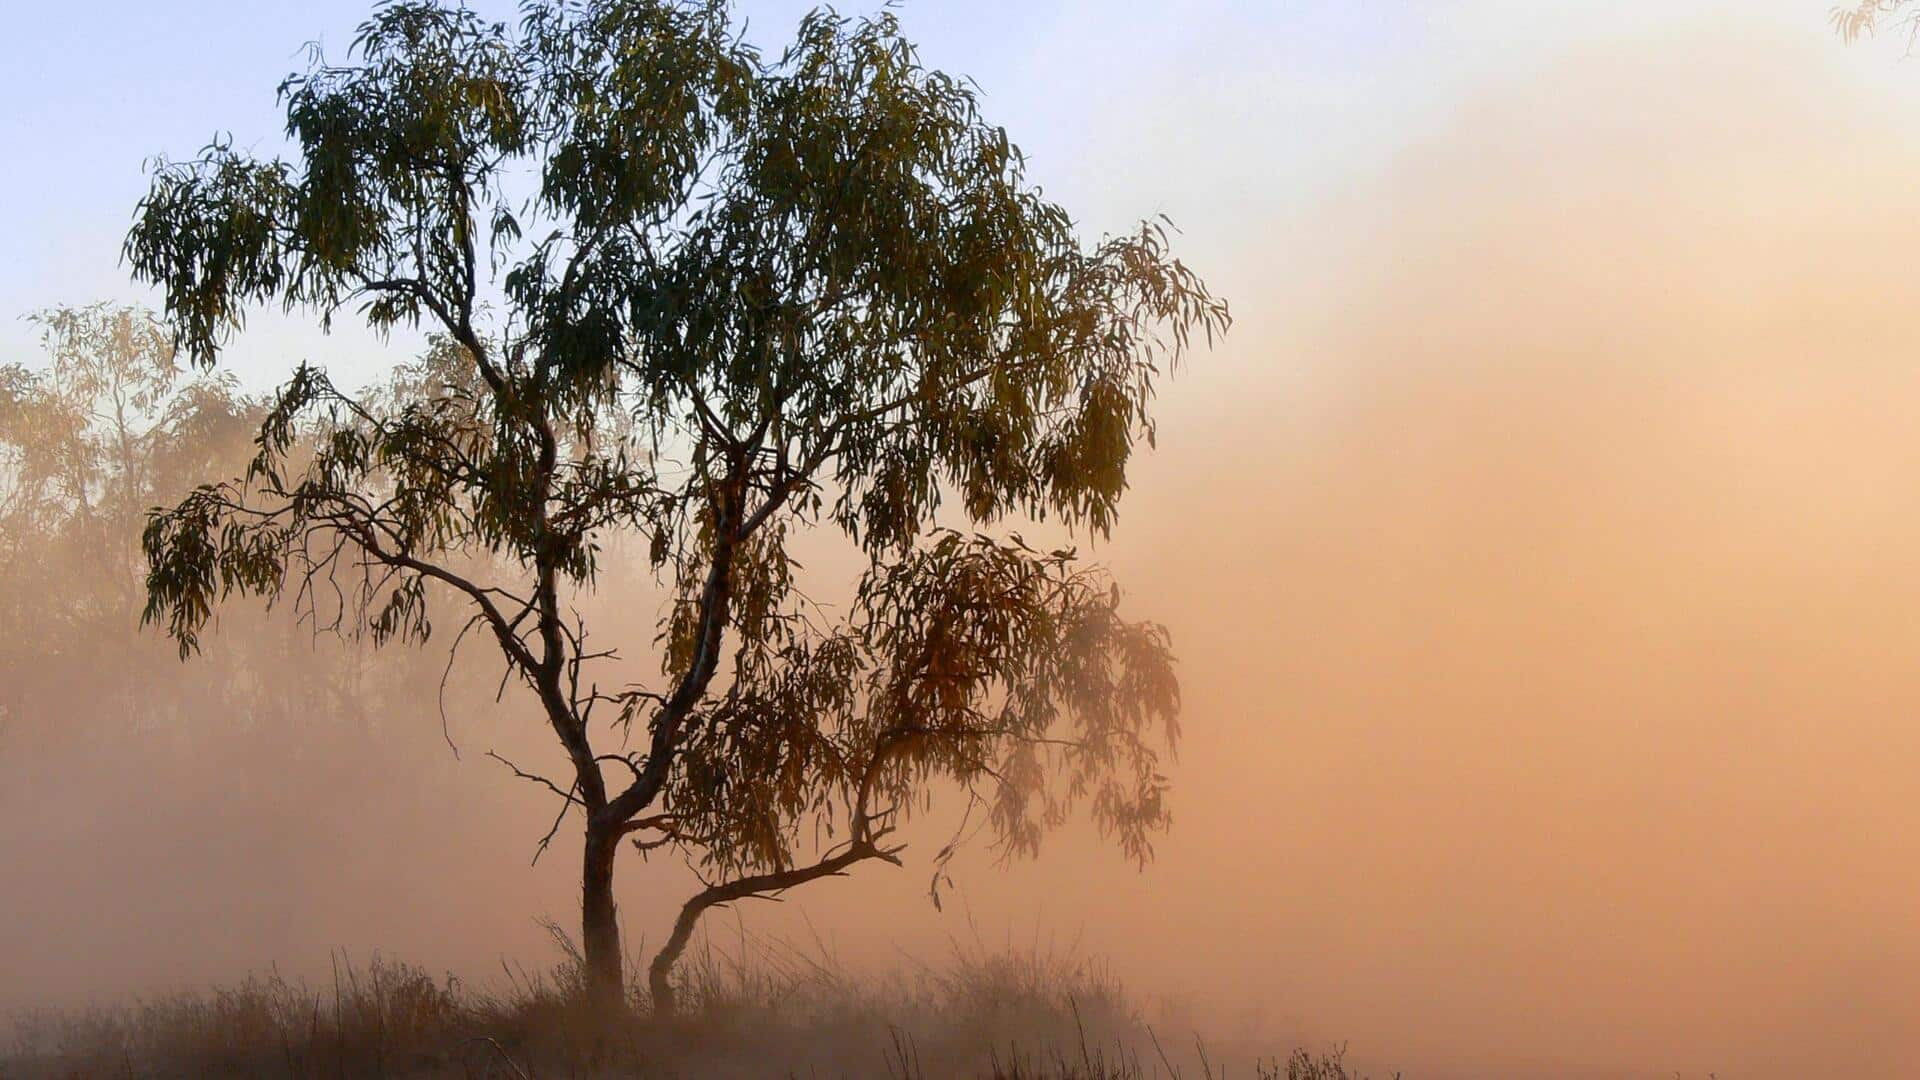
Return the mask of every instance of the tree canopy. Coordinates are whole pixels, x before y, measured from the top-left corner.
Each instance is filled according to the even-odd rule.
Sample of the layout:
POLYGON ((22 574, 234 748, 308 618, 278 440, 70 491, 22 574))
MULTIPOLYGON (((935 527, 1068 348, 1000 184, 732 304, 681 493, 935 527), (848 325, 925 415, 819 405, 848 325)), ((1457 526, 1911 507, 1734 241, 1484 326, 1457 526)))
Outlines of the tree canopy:
MULTIPOLYGON (((341 65, 319 56, 280 87, 293 155, 259 160, 218 141, 193 160, 158 164, 125 249, 135 275, 162 288, 167 323, 187 358, 210 366, 251 308, 274 303, 330 321, 349 308, 375 330, 425 325, 435 345, 385 392, 353 395, 304 365, 274 399, 245 475, 202 487, 149 522, 146 618, 163 623, 188 654, 218 601, 231 593, 283 594, 379 641, 427 639, 444 604, 493 641, 567 754, 570 775, 545 782, 585 819, 583 942, 593 985, 616 994, 622 978, 610 882, 618 841, 682 850, 711 881, 682 918, 686 931, 704 908, 899 854, 885 836, 941 777, 978 796, 1001 846, 1025 853, 1079 801, 1136 858, 1168 818, 1155 747, 1173 736, 1178 694, 1165 630, 1119 616, 1120 590, 1074 556, 976 532, 1010 520, 1052 520, 1100 536, 1113 528, 1131 454, 1151 437, 1154 386, 1194 341, 1226 329, 1228 308, 1170 252, 1165 222, 1087 244, 1066 211, 1035 189, 1008 134, 982 120, 971 84, 921 65, 890 12, 856 20, 817 10, 776 56, 745 43, 722 0, 558 0, 526 3, 518 26, 491 23, 458 4, 405 0, 379 5, 341 65), (610 537, 635 536, 673 600, 661 617, 658 679, 602 686, 629 673, 572 612, 568 597, 592 588, 610 537), (816 526, 840 531, 870 564, 844 614, 833 616, 795 589, 790 538, 816 526), (806 841, 830 825, 838 837, 815 855, 806 841)), ((656 1001, 669 1003, 673 940, 653 973, 656 1001)))

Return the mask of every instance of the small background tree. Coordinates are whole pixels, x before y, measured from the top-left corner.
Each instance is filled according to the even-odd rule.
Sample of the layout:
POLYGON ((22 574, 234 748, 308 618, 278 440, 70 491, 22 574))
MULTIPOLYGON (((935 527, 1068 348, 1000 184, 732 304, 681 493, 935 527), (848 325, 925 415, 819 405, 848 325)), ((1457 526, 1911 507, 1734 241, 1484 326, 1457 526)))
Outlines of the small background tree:
POLYGON ((719 0, 529 3, 512 30, 455 5, 409 0, 379 6, 341 67, 320 58, 281 86, 295 158, 261 161, 217 143, 192 162, 159 164, 125 249, 136 276, 162 287, 169 322, 189 358, 209 365, 251 304, 276 303, 318 312, 323 325, 350 305, 375 330, 426 322, 437 344, 391 394, 352 396, 303 366, 274 400, 244 476, 200 488, 147 526, 147 618, 163 623, 188 653, 223 595, 288 595, 309 615, 377 641, 427 639, 443 598, 496 647, 566 755, 567 772, 542 782, 583 819, 582 949, 592 997, 613 1005, 624 987, 612 875, 620 842, 681 851, 707 876, 652 968, 655 1005, 672 1008, 671 963, 704 909, 900 855, 887 838, 916 800, 948 780, 979 801, 1002 848, 1025 854, 1079 802, 1136 859, 1168 819, 1156 748, 1173 738, 1177 693, 1165 631, 1119 616, 1120 591, 1073 554, 941 529, 942 514, 971 530, 1011 518, 1052 519, 1102 536, 1111 528, 1157 380, 1198 334, 1224 330, 1228 310, 1170 253, 1160 224, 1084 246, 1067 213, 1035 191, 1006 132, 983 122, 967 83, 921 66, 890 13, 856 21, 817 11, 776 57, 743 44, 719 0), (593 587, 607 537, 636 536, 673 600, 660 619, 660 678, 637 684, 572 612, 568 597, 593 587), (846 613, 834 617, 796 590, 790 538, 816 526, 840 531, 869 561, 846 613))
MULTIPOLYGON (((232 376, 187 371, 164 324, 142 308, 97 304, 49 309, 30 317, 43 331, 44 363, 0 365, 0 671, 0 707, 16 733, 34 732, 34 738, 97 741, 96 751, 143 728, 174 727, 189 713, 244 717, 253 724, 283 724, 311 715, 360 713, 370 685, 357 657, 314 649, 310 632, 286 619, 263 625, 256 613, 229 613, 247 628, 220 671, 204 671, 196 707, 155 689, 173 683, 167 651, 139 633, 147 567, 139 541, 151 507, 177 499, 210 475, 244 467, 267 405, 240 393, 232 376), (266 681, 259 673, 300 663, 304 678, 266 681)), ((390 676, 416 665, 387 663, 390 676)))
MULTIPOLYGON (((95 305, 40 313, 44 352, 0 367, 0 818, 8 823, 0 842, 12 878, 0 922, 0 948, 14 977, 0 985, 0 1012, 91 993, 105 973, 133 985, 164 976, 197 981, 255 961, 262 946, 325 948, 342 942, 308 918, 324 890, 344 920, 356 899, 351 888, 315 889, 365 845, 361 827, 465 795, 433 726, 419 727, 419 714, 431 715, 447 657, 419 649, 378 653, 256 604, 227 605, 203 661, 183 669, 170 643, 139 628, 147 573, 140 533, 154 504, 175 502, 208 477, 243 470, 267 407, 220 373, 195 374, 176 356, 166 326, 141 309, 95 305), (365 748, 379 740, 381 771, 413 779, 410 790, 370 780, 365 748), (74 962, 78 942, 94 954, 86 964, 74 962)), ((490 685, 452 688, 450 709, 490 697, 490 685)))
MULTIPOLYGON (((137 542, 148 508, 187 489, 187 480, 243 460, 247 439, 259 420, 226 377, 185 378, 166 328, 144 310, 98 306, 49 310, 33 317, 43 330, 44 366, 0 365, 0 578, 13 584, 0 595, 0 667, 11 675, 0 691, 0 707, 17 717, 72 709, 72 660, 109 649, 135 668, 153 651, 136 647, 137 619, 144 602, 144 565, 137 542), (74 585, 62 602, 49 602, 49 586, 59 581, 74 585)), ((85 711, 98 720, 126 716, 136 708, 138 677, 119 685, 121 700, 85 711)))

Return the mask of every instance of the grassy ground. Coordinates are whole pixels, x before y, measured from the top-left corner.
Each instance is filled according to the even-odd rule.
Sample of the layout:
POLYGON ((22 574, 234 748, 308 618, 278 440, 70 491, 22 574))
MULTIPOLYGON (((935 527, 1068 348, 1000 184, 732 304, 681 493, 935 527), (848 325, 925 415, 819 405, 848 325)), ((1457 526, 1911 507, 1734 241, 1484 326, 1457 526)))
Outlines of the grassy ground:
MULTIPOLYGON (((76 1011, 26 1013, 12 1018, 10 1045, 0 1045, 0 1080, 77 1077, 478 1077, 530 1080, 565 1077, 990 1077, 1003 1080, 1116 1080, 1137 1077, 1226 1077, 1230 1070, 1196 1042, 1167 1046, 1102 968, 1072 956, 958 951, 944 966, 915 968, 887 978, 859 979, 796 950, 762 944, 743 950, 704 949, 685 963, 683 1018, 667 1024, 646 1018, 644 996, 636 990, 632 1017, 593 1017, 576 1008, 571 963, 543 976, 508 968, 492 986, 476 986, 382 958, 363 964, 337 963, 331 980, 316 986, 268 974, 216 989, 76 1011)), ((1290 1058, 1234 1062, 1230 1075, 1293 1080, 1359 1080, 1336 1052, 1317 1056, 1298 1050, 1290 1058)))

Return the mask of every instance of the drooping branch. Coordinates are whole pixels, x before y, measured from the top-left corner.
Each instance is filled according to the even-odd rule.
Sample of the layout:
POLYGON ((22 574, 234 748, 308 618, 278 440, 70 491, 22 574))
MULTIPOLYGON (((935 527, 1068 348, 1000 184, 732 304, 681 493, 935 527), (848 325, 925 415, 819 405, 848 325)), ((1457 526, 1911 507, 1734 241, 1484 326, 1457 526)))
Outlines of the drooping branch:
POLYGON ((672 969, 687 946, 702 915, 711 908, 752 898, 775 898, 787 890, 824 878, 844 875, 849 868, 861 862, 875 859, 899 865, 901 847, 880 847, 873 838, 859 838, 810 865, 740 878, 705 888, 684 904, 664 944, 649 965, 649 984, 656 1013, 670 1016, 675 1012, 677 1000, 671 977, 672 969))

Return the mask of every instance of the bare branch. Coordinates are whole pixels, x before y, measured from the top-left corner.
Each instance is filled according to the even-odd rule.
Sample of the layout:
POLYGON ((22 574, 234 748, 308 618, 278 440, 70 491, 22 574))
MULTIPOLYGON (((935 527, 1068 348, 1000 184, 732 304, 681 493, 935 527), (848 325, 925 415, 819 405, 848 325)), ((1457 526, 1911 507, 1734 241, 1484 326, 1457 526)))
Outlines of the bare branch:
POLYGON ((574 794, 575 787, 563 790, 550 779, 540 775, 527 772, 493 750, 489 750, 486 755, 500 762, 511 770, 519 778, 540 784, 563 798, 569 806, 581 802, 574 794))

